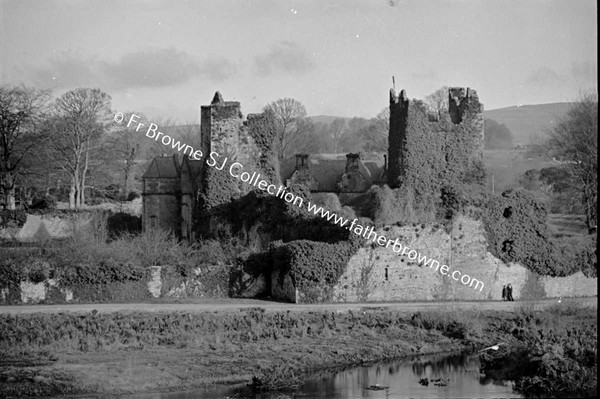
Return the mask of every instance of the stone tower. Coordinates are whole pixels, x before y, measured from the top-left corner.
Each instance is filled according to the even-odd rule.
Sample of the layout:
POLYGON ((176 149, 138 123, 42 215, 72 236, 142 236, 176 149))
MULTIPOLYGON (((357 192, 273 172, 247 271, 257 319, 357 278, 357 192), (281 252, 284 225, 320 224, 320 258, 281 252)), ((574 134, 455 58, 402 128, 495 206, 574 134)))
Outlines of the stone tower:
POLYGON ((394 90, 390 90, 390 114, 387 180, 391 189, 406 185, 413 189, 416 194, 429 197, 436 194, 444 185, 455 186, 460 183, 481 183, 484 177, 483 156, 484 131, 483 118, 483 106, 480 102, 476 90, 469 88, 453 87, 448 90, 449 106, 447 111, 432 118, 430 110, 424 102, 417 100, 409 100, 403 89, 398 96, 394 90))
POLYGON ((232 154, 236 154, 238 150, 239 140, 239 133, 242 122, 242 115, 240 109, 240 103, 235 101, 224 101, 221 93, 217 91, 214 96, 210 105, 205 106, 201 106, 201 148, 204 155, 207 159, 211 151, 214 151, 223 157, 232 154))
POLYGON ((484 136, 484 127, 483 104, 480 103, 478 95, 475 89, 458 87, 449 88, 449 111, 450 119, 454 125, 464 123, 471 125, 478 135, 478 140, 474 143, 474 147, 480 150, 480 155, 483 156, 484 136))
POLYGON ((396 188, 400 186, 402 166, 401 163, 406 140, 406 131, 409 107, 409 102, 405 90, 401 90, 400 94, 396 95, 394 89, 390 89, 390 103, 390 122, 388 142, 388 156, 387 175, 388 185, 392 188, 396 188))

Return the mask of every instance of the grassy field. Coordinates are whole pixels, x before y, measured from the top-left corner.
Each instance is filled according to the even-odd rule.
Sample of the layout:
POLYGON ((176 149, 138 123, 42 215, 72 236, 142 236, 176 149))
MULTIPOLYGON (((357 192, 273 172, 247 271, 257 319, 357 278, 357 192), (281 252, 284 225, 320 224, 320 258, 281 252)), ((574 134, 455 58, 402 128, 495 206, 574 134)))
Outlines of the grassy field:
POLYGON ((563 102, 565 103, 556 103, 514 106, 491 110, 484 111, 484 115, 486 119, 492 119, 507 126, 513 134, 513 140, 514 144, 526 144, 530 143, 531 139, 537 136, 543 137, 546 136, 546 129, 550 128, 556 123, 557 118, 565 114, 573 103, 563 102))
POLYGON ((559 330, 584 328, 590 333, 589 324, 597 323, 595 310, 577 309, 566 317, 561 308, 538 312, 471 311, 402 313, 379 309, 368 309, 358 312, 269 312, 257 308, 227 313, 116 313, 1 315, 0 323, 0 396, 37 395, 96 392, 114 393, 182 390, 254 381, 263 388, 272 389, 308 377, 315 371, 384 360, 411 355, 450 351, 472 351, 503 341, 511 348, 518 348, 528 344, 526 331, 543 328, 559 330), (546 320, 545 325, 535 324, 541 319, 546 320))
POLYGON ((575 237, 580 236, 587 236, 589 235, 587 227, 585 223, 585 215, 552 214, 549 214, 547 223, 555 234, 561 234, 567 236, 571 236, 575 237))

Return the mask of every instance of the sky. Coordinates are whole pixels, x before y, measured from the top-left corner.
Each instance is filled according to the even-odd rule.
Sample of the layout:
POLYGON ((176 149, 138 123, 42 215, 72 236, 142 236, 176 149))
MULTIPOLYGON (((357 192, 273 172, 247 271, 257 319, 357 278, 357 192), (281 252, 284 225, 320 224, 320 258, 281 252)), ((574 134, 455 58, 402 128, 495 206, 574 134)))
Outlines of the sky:
POLYGON ((475 88, 487 110, 516 105, 573 101, 581 91, 597 87, 597 5, 593 0, 197 0, 0 0, 0 84, 26 84, 51 89, 55 97, 75 87, 98 87, 110 94, 115 111, 142 112, 150 118, 171 118, 182 123, 198 123, 200 105, 208 105, 217 89, 227 101, 240 101, 243 114, 259 112, 267 103, 288 96, 304 103, 308 114, 371 118, 387 106, 394 75, 396 90, 405 89, 410 98, 422 98, 444 85, 475 88))

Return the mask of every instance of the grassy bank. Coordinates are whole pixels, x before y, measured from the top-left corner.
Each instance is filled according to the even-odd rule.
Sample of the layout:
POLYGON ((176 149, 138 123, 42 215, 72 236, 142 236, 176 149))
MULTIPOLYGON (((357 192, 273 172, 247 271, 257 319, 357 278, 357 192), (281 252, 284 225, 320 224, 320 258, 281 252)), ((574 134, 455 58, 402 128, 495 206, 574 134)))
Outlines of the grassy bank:
MULTIPOLYGON (((376 361, 410 355, 455 350, 471 350, 501 342, 513 347, 526 343, 519 331, 535 321, 522 313, 496 312, 426 312, 412 314, 381 310, 366 310, 362 312, 265 312, 260 308, 230 313, 116 313, 4 315, 0 318, 0 396, 35 395, 94 392, 115 393, 153 391, 184 390, 224 384, 255 381, 265 388, 275 387, 295 376, 326 368, 376 361)), ((571 321, 595 319, 595 311, 582 310, 571 316, 571 321)))
POLYGON ((595 313, 571 306, 556 306, 544 312, 535 312, 530 308, 522 308, 518 313, 517 322, 511 336, 518 338, 518 344, 497 352, 486 352, 481 355, 481 368, 487 375, 500 379, 514 380, 518 391, 529 396, 542 397, 549 395, 556 397, 596 397, 597 385, 597 317, 595 313))

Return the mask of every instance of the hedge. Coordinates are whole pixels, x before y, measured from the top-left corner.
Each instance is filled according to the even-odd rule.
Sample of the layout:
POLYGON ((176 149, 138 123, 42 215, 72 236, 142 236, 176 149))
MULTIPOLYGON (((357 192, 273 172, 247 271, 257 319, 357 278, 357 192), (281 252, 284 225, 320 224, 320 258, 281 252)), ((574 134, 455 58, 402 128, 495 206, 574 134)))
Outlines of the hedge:
POLYGON ((4 209, 0 211, 0 228, 13 227, 22 227, 25 223, 27 219, 27 213, 22 210, 12 210, 4 209))
POLYGON ((334 286, 344 272, 349 260, 358 250, 360 240, 354 239, 335 243, 329 243, 306 240, 297 240, 277 247, 273 252, 273 266, 279 269, 281 280, 287 272, 291 277, 296 287, 302 290, 317 285, 334 286))

